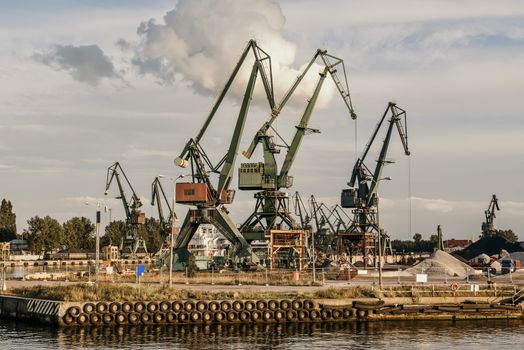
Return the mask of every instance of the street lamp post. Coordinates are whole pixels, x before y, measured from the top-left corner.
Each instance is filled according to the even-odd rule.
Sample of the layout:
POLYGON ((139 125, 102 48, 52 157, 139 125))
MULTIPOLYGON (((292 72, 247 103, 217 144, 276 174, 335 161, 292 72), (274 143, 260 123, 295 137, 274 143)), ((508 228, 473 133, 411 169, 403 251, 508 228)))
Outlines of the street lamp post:
MULTIPOLYGON (((97 201, 96 210, 95 234, 95 284, 97 288, 99 285, 99 281, 100 259, 100 228, 101 218, 100 203, 101 202, 97 201)), ((89 202, 85 202, 86 205, 90 205, 89 202)))
MULTIPOLYGON (((380 226, 379 205, 377 200, 377 218, 378 240, 378 264, 379 284, 379 288, 382 289, 383 288, 382 271, 382 234, 380 226)), ((392 178, 388 176, 377 180, 377 182, 381 181, 382 180, 391 180, 392 178)))
MULTIPOLYGON (((181 178, 183 178, 187 175, 183 174, 175 178, 169 177, 173 182, 173 188, 172 211, 172 222, 170 236, 170 250, 169 273, 169 288, 172 288, 173 278, 173 271, 174 249, 174 238, 175 228, 177 217, 175 211, 176 186, 176 181, 181 178)), ((167 176, 162 175, 158 175, 159 178, 163 178, 167 176)))

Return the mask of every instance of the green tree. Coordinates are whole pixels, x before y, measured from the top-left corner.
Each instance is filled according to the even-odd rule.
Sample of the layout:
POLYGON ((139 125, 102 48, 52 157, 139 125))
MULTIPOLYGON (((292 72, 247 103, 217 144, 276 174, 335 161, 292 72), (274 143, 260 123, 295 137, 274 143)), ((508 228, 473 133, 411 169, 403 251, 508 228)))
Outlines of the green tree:
POLYGON ((125 236, 128 229, 127 225, 124 221, 120 220, 116 220, 109 223, 106 227, 104 236, 101 237, 101 246, 105 246, 110 245, 120 246, 122 241, 125 236))
POLYGON ((422 239, 422 235, 419 233, 415 233, 414 237, 413 235, 413 240, 414 240, 416 245, 419 244, 422 239))
POLYGON ((11 241, 17 237, 16 221, 16 215, 13 211, 13 208, 11 202, 3 198, 0 205, 0 241, 5 242, 11 241))
POLYGON ((146 219, 145 224, 139 227, 139 237, 145 240, 147 249, 149 253, 155 253, 159 251, 162 245, 164 240, 162 228, 159 220, 152 217, 146 219))
POLYGON ((62 248, 64 245, 64 237, 62 225, 57 220, 47 216, 43 218, 37 216, 30 218, 27 222, 29 227, 23 231, 22 237, 27 240, 31 251, 37 254, 43 253, 45 254, 51 252, 52 250, 62 248))
POLYGON ((75 248, 87 250, 91 250, 95 248, 95 226, 88 218, 82 217, 74 217, 69 220, 63 224, 64 238, 64 243, 67 248, 75 248))
POLYGON ((499 236, 505 238, 508 242, 513 243, 517 242, 518 240, 518 236, 510 229, 508 230, 497 230, 495 234, 497 236, 499 236))

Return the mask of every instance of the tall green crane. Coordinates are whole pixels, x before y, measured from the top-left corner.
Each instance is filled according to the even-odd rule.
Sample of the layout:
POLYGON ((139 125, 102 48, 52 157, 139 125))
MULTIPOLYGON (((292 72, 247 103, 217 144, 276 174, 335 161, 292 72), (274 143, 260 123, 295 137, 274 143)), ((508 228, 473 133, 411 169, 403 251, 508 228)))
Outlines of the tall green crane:
MULTIPOLYGON (((383 240, 385 236, 379 226, 378 197, 378 189, 381 181, 390 177, 382 178, 383 166, 392 162, 386 158, 393 130, 395 126, 400 136, 405 155, 410 155, 408 144, 406 111, 390 101, 363 152, 354 165, 350 181, 348 185, 352 188, 342 190, 341 197, 341 207, 346 208, 352 208, 353 220, 348 230, 344 233, 338 235, 337 248, 339 254, 346 253, 353 255, 361 252, 366 262, 368 257, 376 254, 376 244, 379 238, 383 240), (365 163, 366 158, 383 124, 387 126, 385 137, 373 172, 365 163), (390 116, 386 123, 388 115, 390 116)), ((386 248, 386 242, 382 242, 381 246, 386 248)))
POLYGON ((263 148, 263 162, 253 163, 243 163, 239 169, 239 190, 259 191, 254 194, 256 201, 254 210, 241 226, 240 231, 247 241, 264 240, 268 230, 277 229, 296 229, 299 225, 290 214, 288 194, 279 190, 282 188, 290 188, 293 183, 293 178, 289 173, 297 154, 304 136, 320 131, 307 127, 325 79, 330 74, 349 112, 352 119, 356 118, 351 101, 345 67, 343 60, 319 49, 302 72, 288 90, 279 104, 272 109, 270 119, 263 124, 256 134, 247 150, 242 153, 246 158, 250 159, 259 143, 263 148), (272 125, 311 67, 319 57, 324 65, 317 83, 298 124, 293 139, 289 145, 272 125), (282 147, 288 148, 280 172, 275 155, 280 153, 282 147), (338 67, 342 67, 345 85, 343 85, 337 75, 338 67), (285 146, 277 146, 270 131, 276 135, 285 146))
POLYGON ((176 202, 197 207, 188 211, 175 244, 179 260, 185 261, 188 255, 186 247, 196 231, 201 224, 212 224, 233 244, 236 257, 250 257, 251 253, 249 245, 228 215, 228 211, 223 205, 232 203, 235 192, 229 188, 240 141, 257 78, 260 75, 270 109, 275 108, 270 56, 257 45, 256 41, 250 40, 221 92, 196 137, 189 140, 181 153, 175 160, 176 165, 183 168, 191 165, 191 183, 176 183, 176 202), (218 109, 250 52, 254 53, 254 61, 241 105, 228 150, 217 164, 213 164, 200 143, 215 115, 218 109), (218 184, 213 184, 209 174, 218 173, 218 184))
POLYGON ((140 209, 142 204, 140 199, 134 190, 127 176, 121 166, 119 162, 116 162, 108 168, 106 179, 105 195, 108 195, 110 187, 114 179, 116 180, 119 195, 115 198, 121 199, 126 216, 126 223, 129 228, 120 245, 120 249, 122 257, 127 258, 133 258, 137 256, 137 252, 142 249, 141 255, 147 254, 147 249, 144 241, 138 237, 138 227, 145 223, 145 214, 140 209), (128 199, 125 193, 124 184, 126 184, 131 192, 131 197, 128 199), (123 182, 120 176, 122 176, 125 182, 123 182))

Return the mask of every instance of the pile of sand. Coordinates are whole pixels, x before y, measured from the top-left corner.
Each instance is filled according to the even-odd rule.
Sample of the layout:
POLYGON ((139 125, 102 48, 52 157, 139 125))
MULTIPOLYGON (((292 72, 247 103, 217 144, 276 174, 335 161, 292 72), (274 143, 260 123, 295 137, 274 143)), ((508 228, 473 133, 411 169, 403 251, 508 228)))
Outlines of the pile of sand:
POLYGON ((410 268, 405 270, 413 275, 421 273, 426 273, 431 276, 446 276, 444 275, 459 277, 466 277, 468 273, 473 274, 473 269, 469 266, 446 252, 437 249, 430 257, 422 261, 416 265, 410 268))

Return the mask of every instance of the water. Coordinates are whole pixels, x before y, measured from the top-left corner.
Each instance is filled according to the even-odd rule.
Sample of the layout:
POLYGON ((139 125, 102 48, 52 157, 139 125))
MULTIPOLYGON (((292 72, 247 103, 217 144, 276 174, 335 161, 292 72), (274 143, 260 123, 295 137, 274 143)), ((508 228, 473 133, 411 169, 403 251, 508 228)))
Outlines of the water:
POLYGON ((256 325, 211 325, 159 326, 76 329, 59 329, 0 319, 0 349, 108 349, 112 348, 125 349, 164 349, 168 348, 195 349, 301 349, 397 349, 516 349, 522 348, 524 328, 524 320, 429 321, 395 321, 358 323, 354 322, 318 324, 256 325))

